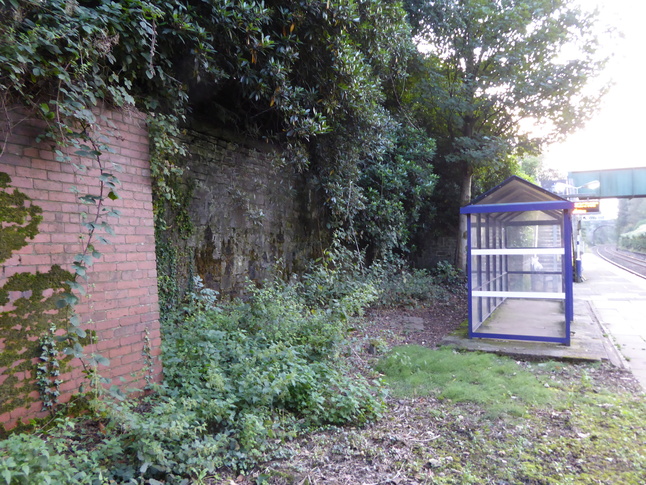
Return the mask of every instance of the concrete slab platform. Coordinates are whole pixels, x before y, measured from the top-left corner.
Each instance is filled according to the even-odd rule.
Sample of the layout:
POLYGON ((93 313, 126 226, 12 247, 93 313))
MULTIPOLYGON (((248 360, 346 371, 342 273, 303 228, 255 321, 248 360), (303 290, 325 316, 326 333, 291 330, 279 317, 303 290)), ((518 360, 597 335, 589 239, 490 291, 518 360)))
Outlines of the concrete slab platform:
POLYGON ((560 344, 514 340, 469 338, 457 335, 448 335, 441 344, 467 350, 491 352, 506 355, 523 357, 535 359, 550 359, 584 361, 600 361, 605 360, 623 368, 624 365, 616 350, 589 309, 589 315, 584 319, 582 315, 572 323, 571 345, 567 346, 560 344))
POLYGON ((628 273, 614 266, 589 252, 583 255, 583 274, 586 280, 574 286, 575 294, 575 302, 579 300, 588 302, 592 312, 606 334, 610 336, 610 343, 618 352, 625 366, 630 369, 646 391, 646 279, 628 273))

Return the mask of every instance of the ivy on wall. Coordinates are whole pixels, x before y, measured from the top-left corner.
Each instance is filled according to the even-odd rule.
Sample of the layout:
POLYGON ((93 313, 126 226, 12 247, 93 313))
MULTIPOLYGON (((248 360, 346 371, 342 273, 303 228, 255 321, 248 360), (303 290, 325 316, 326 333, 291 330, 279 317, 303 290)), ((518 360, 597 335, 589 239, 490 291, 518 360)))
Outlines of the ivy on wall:
MULTIPOLYGON (((3 105, 14 99, 30 107, 50 124, 50 133, 59 139, 74 137, 80 123, 91 127, 96 121, 91 108, 101 101, 124 107, 133 106, 150 115, 151 127, 168 156, 153 156, 151 161, 156 197, 166 201, 175 197, 166 178, 175 176, 183 149, 175 137, 187 116, 283 145, 288 170, 307 170, 314 185, 321 193, 332 219, 331 227, 351 236, 356 243, 357 216, 381 226, 406 218, 407 205, 394 200, 385 211, 366 200, 368 190, 381 191, 381 181, 358 181, 365 168, 389 158, 397 164, 395 151, 410 140, 392 139, 409 120, 398 114, 408 59, 415 50, 401 2, 389 0, 283 0, 238 2, 221 0, 207 2, 195 0, 131 1, 0 0, 0 91, 4 91, 3 105)), ((369 241, 376 255, 390 250, 394 244, 378 239, 369 241)), ((396 248, 406 244, 407 234, 394 226, 396 248)), ((429 172, 431 167, 427 156, 420 171, 429 172)), ((374 235, 365 231, 364 240, 374 235)))
MULTIPOLYGON (((19 346, 22 339, 40 342, 38 375, 37 384, 46 407, 52 408, 57 401, 59 378, 57 342, 61 344, 64 356, 79 358, 94 390, 100 394, 107 380, 99 377, 98 364, 109 365, 109 361, 99 354, 86 355, 84 348, 94 337, 94 333, 83 327, 81 319, 75 312, 75 306, 86 293, 85 283, 95 261, 103 256, 95 246, 96 242, 107 242, 103 235, 113 233, 107 218, 120 215, 118 211, 109 207, 108 201, 118 199, 118 166, 110 161, 111 149, 100 127, 109 124, 109 120, 101 118, 97 107, 103 100, 119 106, 134 105, 134 99, 129 91, 132 81, 105 66, 115 61, 112 53, 126 24, 133 35, 145 35, 138 20, 139 14, 149 19, 153 14, 149 8, 132 9, 110 1, 89 9, 74 1, 13 1, 0 1, 0 108, 7 113, 18 106, 30 117, 39 117, 45 124, 42 137, 52 141, 56 161, 73 165, 75 173, 86 174, 93 170, 97 173, 93 187, 86 193, 79 193, 74 186, 68 188, 78 196, 82 220, 80 229, 81 251, 72 258, 71 273, 54 266, 47 275, 36 274, 12 277, 8 284, 12 292, 26 292, 24 296, 9 302, 16 307, 14 312, 4 316, 8 326, 13 319, 29 316, 32 327, 15 323, 25 333, 7 346, 19 346), (53 291, 38 295, 48 286, 38 282, 49 276, 58 281, 53 291)), ((7 124, 2 130, 8 138, 13 130, 12 122, 22 122, 21 116, 6 116, 7 124)), ((8 372, 33 378, 17 370, 29 365, 28 358, 18 366, 13 364, 8 372)), ((29 225, 24 229, 15 230, 14 239, 29 229, 29 225)), ((4 384, 9 386, 14 379, 7 379, 4 384)), ((0 147, 0 156, 4 150, 4 142, 0 147)), ((11 360, 10 352, 4 357, 11 360)))

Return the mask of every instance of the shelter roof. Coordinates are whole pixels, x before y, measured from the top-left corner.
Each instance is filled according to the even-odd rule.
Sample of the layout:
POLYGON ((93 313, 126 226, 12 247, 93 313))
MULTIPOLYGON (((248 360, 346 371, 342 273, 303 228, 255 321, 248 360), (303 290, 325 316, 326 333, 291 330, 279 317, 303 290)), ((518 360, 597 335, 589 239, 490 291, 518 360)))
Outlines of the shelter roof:
POLYGON ((559 212, 566 209, 571 210, 575 206, 572 202, 536 185, 516 176, 511 176, 500 184, 477 198, 469 205, 460 209, 461 214, 484 213, 498 213, 513 212, 517 214, 523 211, 541 211, 553 219, 559 218, 559 212))
POLYGON ((502 183, 473 200, 472 205, 483 204, 494 204, 525 203, 551 201, 565 201, 567 200, 541 187, 531 183, 517 176, 511 176, 502 183))

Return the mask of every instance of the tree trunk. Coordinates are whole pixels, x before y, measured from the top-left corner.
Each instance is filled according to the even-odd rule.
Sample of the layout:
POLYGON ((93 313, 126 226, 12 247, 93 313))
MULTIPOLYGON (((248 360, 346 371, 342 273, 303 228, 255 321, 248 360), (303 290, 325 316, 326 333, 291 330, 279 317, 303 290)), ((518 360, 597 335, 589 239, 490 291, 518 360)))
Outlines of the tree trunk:
MULTIPOLYGON (((459 219, 459 223, 456 253, 456 268, 462 270, 466 275, 467 267, 467 215, 460 214, 459 219)), ((461 185, 460 196, 460 208, 468 205, 471 201, 472 171, 469 167, 465 167, 464 174, 461 185)))

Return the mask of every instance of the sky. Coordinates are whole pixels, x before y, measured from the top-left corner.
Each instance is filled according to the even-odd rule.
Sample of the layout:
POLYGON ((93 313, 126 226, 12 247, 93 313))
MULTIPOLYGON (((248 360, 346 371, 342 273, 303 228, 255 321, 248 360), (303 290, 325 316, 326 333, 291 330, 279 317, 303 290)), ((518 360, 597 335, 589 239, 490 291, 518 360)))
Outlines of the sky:
POLYGON ((548 147, 544 154, 544 165, 567 172, 572 171, 636 167, 646 167, 646 151, 643 146, 646 139, 646 96, 644 92, 646 73, 643 62, 646 58, 646 0, 573 0, 588 8, 599 7, 601 23, 615 26, 622 34, 622 38, 617 39, 601 34, 605 47, 613 51, 614 55, 605 73, 613 80, 614 85, 604 99, 601 109, 582 129, 571 135, 563 142, 548 147))

